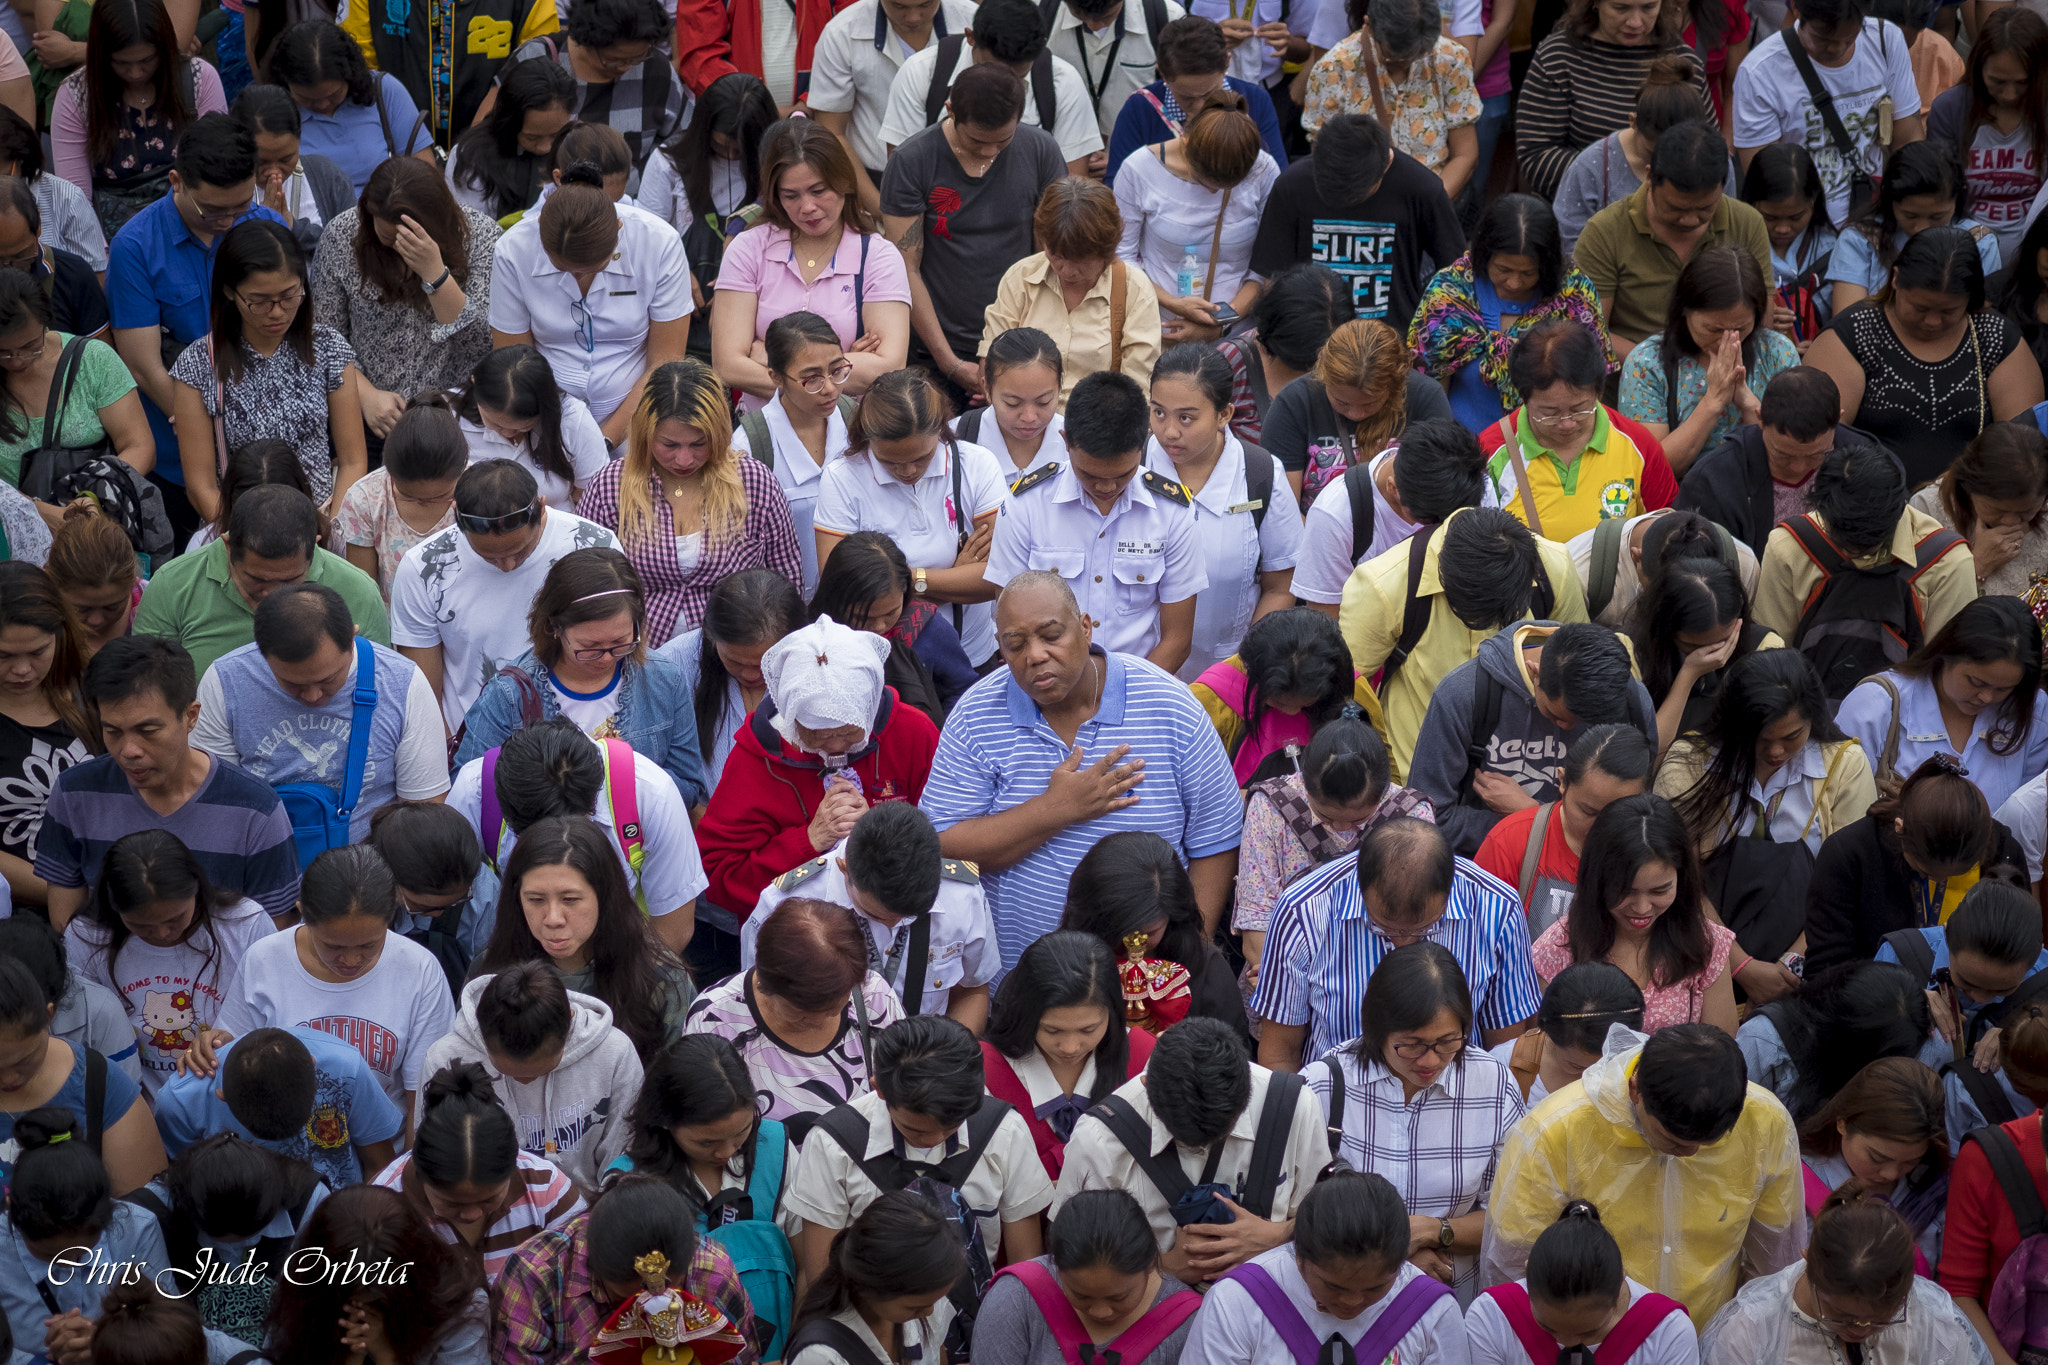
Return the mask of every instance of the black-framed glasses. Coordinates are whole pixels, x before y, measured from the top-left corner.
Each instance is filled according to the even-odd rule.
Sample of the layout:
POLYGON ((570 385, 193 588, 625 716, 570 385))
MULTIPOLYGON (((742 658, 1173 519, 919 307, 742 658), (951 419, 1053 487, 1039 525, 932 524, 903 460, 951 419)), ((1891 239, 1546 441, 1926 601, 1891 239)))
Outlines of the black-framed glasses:
POLYGON ((1419 1061, 1425 1056, 1433 1055, 1447 1061, 1455 1059, 1464 1048, 1467 1039, 1462 1035, 1455 1037, 1430 1041, 1417 1040, 1391 1043, 1390 1048, 1396 1056, 1409 1061, 1419 1061))
POLYGON ((457 512, 456 518, 459 528, 468 534, 489 535, 524 529, 538 521, 545 507, 538 498, 521 509, 496 517, 486 517, 457 512))
POLYGON ((641 637, 636 633, 632 641, 624 645, 592 649, 572 649, 568 651, 569 657, 579 664, 589 666, 617 660, 630 656, 641 644, 641 637))

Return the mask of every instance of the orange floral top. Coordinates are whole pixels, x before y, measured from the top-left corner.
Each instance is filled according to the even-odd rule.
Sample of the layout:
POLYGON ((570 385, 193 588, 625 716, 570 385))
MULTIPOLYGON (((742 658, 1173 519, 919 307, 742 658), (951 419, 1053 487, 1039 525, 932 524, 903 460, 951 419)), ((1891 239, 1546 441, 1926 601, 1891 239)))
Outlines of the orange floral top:
POLYGON ((1348 113, 1377 115, 1372 91, 1377 83, 1383 101, 1393 145, 1435 172, 1450 159, 1449 136, 1454 129, 1477 123, 1483 111, 1465 47, 1448 37, 1439 37, 1431 54, 1410 64, 1404 81, 1392 81, 1377 51, 1368 51, 1369 30, 1354 33, 1329 50, 1311 69, 1304 102, 1303 125, 1312 135, 1327 118, 1348 113))

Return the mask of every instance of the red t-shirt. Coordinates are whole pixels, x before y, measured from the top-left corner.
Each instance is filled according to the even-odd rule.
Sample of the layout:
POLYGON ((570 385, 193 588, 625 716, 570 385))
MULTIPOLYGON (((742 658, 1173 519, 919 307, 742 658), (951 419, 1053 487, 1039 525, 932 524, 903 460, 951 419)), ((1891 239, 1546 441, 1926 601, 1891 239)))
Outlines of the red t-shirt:
MULTIPOLYGON (((2021 1242, 2015 1216, 1979 1144, 1969 1141, 1952 1163, 1938 1281, 1953 1296, 1974 1298, 1986 1304, 1999 1271, 2021 1242)), ((2005 1133, 2014 1140, 2038 1191, 2048 1200, 2048 1161, 2044 1161, 2041 1116, 2031 1114, 2003 1125, 2005 1133)))
MULTIPOLYGON (((1530 807, 1507 816, 1498 822, 1484 839, 1472 861, 1512 887, 1517 887, 1537 807, 1530 807)), ((1580 858, 1571 851, 1564 838, 1562 818, 1553 809, 1535 871, 1539 881, 1547 879, 1576 885, 1580 858)))

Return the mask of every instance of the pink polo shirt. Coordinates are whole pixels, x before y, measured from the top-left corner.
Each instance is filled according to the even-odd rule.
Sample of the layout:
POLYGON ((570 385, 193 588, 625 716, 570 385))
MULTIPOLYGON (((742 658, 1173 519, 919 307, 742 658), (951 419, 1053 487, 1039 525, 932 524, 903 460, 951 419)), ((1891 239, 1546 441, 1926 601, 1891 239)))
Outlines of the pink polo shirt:
POLYGON ((812 284, 805 284, 793 256, 789 231, 763 222, 728 241, 714 289, 757 294, 756 337, 763 338, 771 321, 795 311, 812 311, 831 325, 844 345, 851 345, 862 332, 854 301, 854 279, 862 270, 862 249, 867 246, 862 294, 863 302, 910 302, 906 268, 897 248, 878 234, 862 237, 850 232, 844 234, 834 258, 812 284))

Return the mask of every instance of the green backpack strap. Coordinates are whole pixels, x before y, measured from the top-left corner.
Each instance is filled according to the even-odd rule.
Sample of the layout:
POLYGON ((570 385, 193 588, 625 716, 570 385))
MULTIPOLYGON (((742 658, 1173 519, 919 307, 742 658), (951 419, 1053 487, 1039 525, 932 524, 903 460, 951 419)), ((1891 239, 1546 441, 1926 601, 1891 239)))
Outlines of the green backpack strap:
POLYGON ((837 401, 836 410, 842 420, 850 423, 860 401, 850 395, 842 393, 837 401))
POLYGON ((1595 524, 1589 568, 1590 574, 1586 594, 1586 604, 1589 620, 1597 621, 1603 615, 1612 599, 1623 535, 1624 518, 1605 518, 1595 524))

